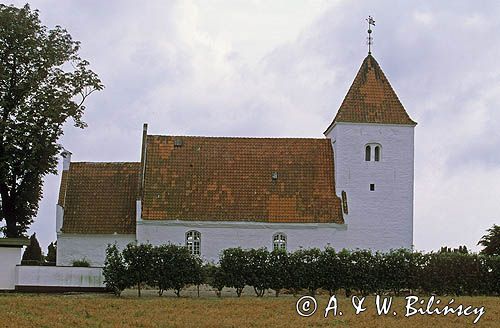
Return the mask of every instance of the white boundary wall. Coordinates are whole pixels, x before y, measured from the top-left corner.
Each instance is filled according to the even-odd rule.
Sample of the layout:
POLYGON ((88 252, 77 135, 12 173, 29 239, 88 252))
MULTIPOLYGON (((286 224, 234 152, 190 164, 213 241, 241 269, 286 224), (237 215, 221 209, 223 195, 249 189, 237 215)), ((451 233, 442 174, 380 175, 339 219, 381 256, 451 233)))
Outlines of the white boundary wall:
POLYGON ((19 266, 21 265, 15 267, 15 272, 17 277, 15 285, 24 287, 31 286, 56 287, 68 287, 91 288, 102 288, 106 286, 103 284, 102 268, 88 267, 67 267, 45 266, 19 266))
POLYGON ((12 290, 15 288, 16 278, 16 265, 20 264, 22 256, 23 247, 0 247, 0 290, 12 290))

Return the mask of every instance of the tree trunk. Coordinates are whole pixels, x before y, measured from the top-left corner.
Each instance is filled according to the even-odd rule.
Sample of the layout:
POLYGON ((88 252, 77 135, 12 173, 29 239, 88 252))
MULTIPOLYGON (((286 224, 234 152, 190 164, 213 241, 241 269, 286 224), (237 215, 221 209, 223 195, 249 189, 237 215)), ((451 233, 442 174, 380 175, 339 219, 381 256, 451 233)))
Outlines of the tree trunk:
POLYGON ((5 215, 6 225, 6 237, 9 238, 15 238, 22 237, 18 235, 18 231, 16 225, 16 219, 15 215, 5 215))
POLYGON ((141 285, 142 284, 138 283, 138 297, 141 297, 141 285))
POLYGON ((9 196, 7 187, 4 185, 0 185, 0 192, 2 200, 2 209, 3 215, 6 221, 6 238, 15 238, 22 237, 18 234, 18 230, 16 225, 17 219, 16 217, 12 198, 9 196))

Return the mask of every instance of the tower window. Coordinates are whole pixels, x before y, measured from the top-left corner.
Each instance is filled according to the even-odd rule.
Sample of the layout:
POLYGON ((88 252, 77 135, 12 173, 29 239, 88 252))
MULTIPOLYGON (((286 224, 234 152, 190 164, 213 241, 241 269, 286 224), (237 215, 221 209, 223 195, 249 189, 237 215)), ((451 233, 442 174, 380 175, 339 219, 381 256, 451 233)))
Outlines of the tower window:
POLYGON ((365 147, 365 161, 375 161, 377 162, 381 160, 381 145, 376 143, 371 143, 373 144, 367 144, 365 147))
POLYGON ((375 184, 370 184, 370 191, 375 191, 375 184))
POLYGON ((282 250, 286 251, 287 247, 287 238, 285 234, 280 232, 273 235, 273 250, 282 250))
POLYGON ((365 151, 365 161, 371 161, 371 146, 369 145, 367 145, 365 151))
POLYGON ((196 255, 200 255, 201 253, 201 234, 199 231, 191 230, 186 233, 186 246, 191 253, 191 254, 196 255))

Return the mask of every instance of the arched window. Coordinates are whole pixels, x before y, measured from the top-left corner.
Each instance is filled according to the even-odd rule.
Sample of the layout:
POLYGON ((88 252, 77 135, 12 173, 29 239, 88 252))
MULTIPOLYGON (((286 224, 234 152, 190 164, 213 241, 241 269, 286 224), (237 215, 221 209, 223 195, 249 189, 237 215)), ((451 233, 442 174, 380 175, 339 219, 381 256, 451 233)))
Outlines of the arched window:
POLYGON ((282 250, 286 251, 287 247, 287 238, 285 234, 280 232, 273 235, 273 250, 282 250))
POLYGON ((381 161, 381 151, 382 153, 381 145, 377 143, 370 143, 365 146, 365 161, 377 161, 375 162, 381 161))
POLYGON ((201 253, 201 233, 197 231, 193 230, 186 232, 186 246, 193 255, 200 255, 201 253))
POLYGON ((378 146, 375 146, 374 155, 374 160, 376 161, 380 161, 380 146, 376 145, 378 146))
POLYGON ((371 146, 369 145, 367 145, 365 151, 365 161, 370 161, 371 159, 371 146))

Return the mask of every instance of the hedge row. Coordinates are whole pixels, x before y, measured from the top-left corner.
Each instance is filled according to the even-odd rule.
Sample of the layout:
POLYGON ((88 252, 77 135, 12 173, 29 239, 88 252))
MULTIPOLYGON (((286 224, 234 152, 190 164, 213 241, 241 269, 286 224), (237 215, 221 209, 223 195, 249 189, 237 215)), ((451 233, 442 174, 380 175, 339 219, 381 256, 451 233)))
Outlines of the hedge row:
POLYGON ((423 253, 400 249, 385 253, 374 252, 363 250, 336 252, 333 248, 319 249, 303 249, 292 252, 275 251, 271 252, 264 248, 246 250, 239 248, 224 249, 221 253, 218 264, 204 264, 197 256, 191 255, 186 247, 171 245, 153 246, 146 244, 138 245, 130 244, 121 252, 114 246, 108 246, 104 270, 105 284, 118 295, 123 289, 137 286, 139 297, 141 288, 145 285, 157 288, 160 296, 165 290, 173 289, 178 296, 185 286, 207 284, 214 288, 219 297, 224 286, 234 288, 239 297, 245 286, 252 286, 257 296, 263 296, 266 290, 273 289, 278 297, 281 290, 288 290, 296 294, 305 289, 313 296, 320 287, 332 295, 340 289, 344 290, 347 296, 353 293, 365 295, 373 293, 393 293, 397 295, 403 292, 445 295, 500 295, 500 257, 453 252, 423 253))

